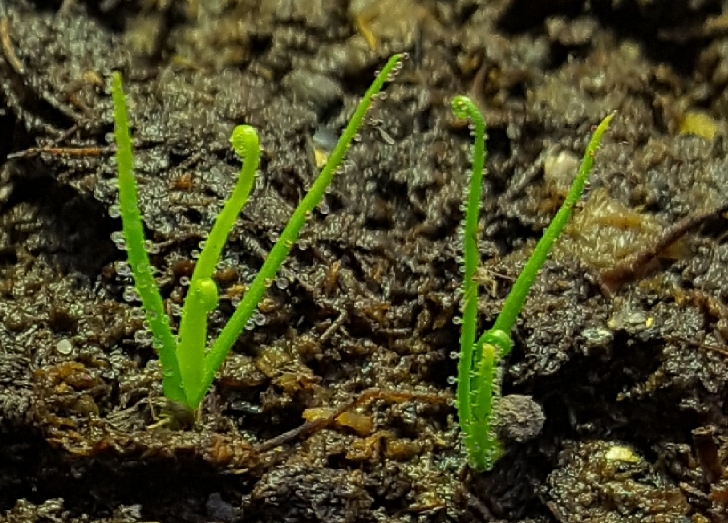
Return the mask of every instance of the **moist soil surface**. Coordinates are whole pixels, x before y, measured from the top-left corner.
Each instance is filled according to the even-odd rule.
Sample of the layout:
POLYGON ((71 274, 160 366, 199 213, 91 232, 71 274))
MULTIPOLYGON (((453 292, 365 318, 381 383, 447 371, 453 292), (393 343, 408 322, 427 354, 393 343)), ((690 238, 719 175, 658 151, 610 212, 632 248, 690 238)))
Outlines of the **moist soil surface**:
POLYGON ((728 221, 718 210, 728 202, 728 2, 717 0, 452 0, 100 0, 1 0, 0 19, 0 517, 9 522, 435 522, 450 521, 704 523, 728 521, 728 348, 728 221), (214 383, 196 419, 175 425, 161 393, 160 372, 120 242, 110 89, 111 71, 122 71, 130 109, 141 207, 157 279, 175 326, 195 258, 241 166, 227 143, 233 127, 244 122, 259 129, 263 151, 259 177, 215 273, 221 304, 209 319, 214 338, 231 314, 376 72, 393 52, 408 52, 408 59, 377 100, 335 180, 214 383), (503 429, 505 453, 489 473, 468 470, 453 402, 458 351, 462 206, 470 162, 469 126, 451 115, 450 100, 461 92, 470 95, 486 114, 489 150, 480 227, 480 329, 491 326, 509 289, 567 190, 594 125, 613 110, 617 114, 598 153, 590 189, 539 276, 513 333, 514 349, 504 363, 502 393, 519 399, 503 429), (546 417, 541 431, 524 430, 534 401, 546 417))

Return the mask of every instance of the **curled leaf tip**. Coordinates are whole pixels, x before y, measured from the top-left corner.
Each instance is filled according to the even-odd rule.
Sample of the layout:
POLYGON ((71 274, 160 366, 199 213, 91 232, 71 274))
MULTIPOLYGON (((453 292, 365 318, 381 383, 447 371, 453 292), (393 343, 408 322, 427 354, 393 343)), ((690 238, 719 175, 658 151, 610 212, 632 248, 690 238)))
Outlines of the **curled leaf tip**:
POLYGON ((196 293, 199 300, 200 305, 204 308, 205 312, 210 312, 216 309, 218 304, 218 291, 217 286, 213 280, 209 278, 205 278, 195 282, 194 281, 192 291, 196 293))
POLYGON ((233 149, 237 156, 242 159, 256 155, 259 149, 259 139, 257 133, 253 127, 248 125, 242 125, 234 127, 230 140, 233 149))
POLYGON ((492 329, 483 334, 482 340, 484 342, 493 345, 497 347, 502 351, 509 352, 512 345, 511 334, 504 331, 496 329, 492 329))
POLYGON ((456 95, 452 101, 452 111, 458 118, 474 120, 475 115, 480 116, 479 112, 473 101, 468 97, 464 95, 456 95))

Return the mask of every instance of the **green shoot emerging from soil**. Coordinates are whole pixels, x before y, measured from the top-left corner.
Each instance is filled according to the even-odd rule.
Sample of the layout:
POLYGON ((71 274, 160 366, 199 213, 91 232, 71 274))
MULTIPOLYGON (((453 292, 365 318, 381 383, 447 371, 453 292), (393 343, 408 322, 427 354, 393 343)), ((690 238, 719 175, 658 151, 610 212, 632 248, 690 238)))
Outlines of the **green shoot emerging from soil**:
POLYGON ((497 403, 500 396, 499 362, 512 350, 510 334, 532 285, 551 248, 565 226, 575 205, 581 196, 593 165, 595 153, 614 115, 610 114, 599 124, 588 145, 575 180, 563 204, 538 243, 511 290, 492 328, 486 331, 476 340, 478 297, 478 285, 474 278, 479 261, 477 246, 479 216, 485 152, 485 125, 482 116, 472 101, 462 95, 453 99, 453 112, 460 118, 469 118, 473 124, 475 139, 472 172, 467 202, 463 242, 464 258, 463 307, 460 356, 458 370, 457 404, 461 428, 471 467, 476 470, 490 470, 501 453, 501 446, 494 432, 493 416, 497 416, 497 403))
POLYGON ((119 195, 123 232, 134 283, 141 300, 160 360, 164 394, 170 401, 182 405, 191 411, 196 411, 224 360, 257 307, 267 288, 295 243, 307 217, 321 201, 351 142, 361 126, 374 97, 401 62, 402 56, 397 54, 391 58, 365 94, 323 169, 293 214, 237 308, 215 342, 207 349, 207 316, 218 306, 218 290, 212 276, 228 236, 252 189, 260 154, 258 135, 252 127, 243 125, 235 128, 231 138, 233 149, 244 162, 236 187, 217 218, 201 252, 190 282, 182 313, 178 337, 172 333, 161 295, 154 279, 151 264, 144 246, 145 239, 141 214, 138 207, 137 188, 133 172, 133 157, 126 105, 120 73, 114 73, 112 90, 114 105, 115 137, 117 152, 119 195))

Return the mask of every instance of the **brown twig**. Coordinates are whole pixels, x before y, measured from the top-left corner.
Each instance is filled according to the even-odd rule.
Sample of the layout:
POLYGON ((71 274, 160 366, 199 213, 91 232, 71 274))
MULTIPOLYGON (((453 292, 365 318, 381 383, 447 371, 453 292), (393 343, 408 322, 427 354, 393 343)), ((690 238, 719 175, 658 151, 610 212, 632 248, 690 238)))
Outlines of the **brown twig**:
POLYGON ((9 30, 9 21, 5 13, 2 12, 0 20, 0 47, 7 63, 8 63, 17 75, 22 76, 25 69, 15 53, 13 48, 9 30))
POLYGON ((690 289, 672 288, 670 293, 678 305, 682 305, 690 303, 696 306, 716 320, 728 319, 728 307, 719 299, 699 289, 690 289))
POLYGON ((37 86, 27 79, 24 65, 15 53, 10 33, 10 23, 4 3, 0 0, 0 53, 4 62, 8 64, 10 68, 5 68, 14 78, 16 92, 9 91, 5 93, 10 99, 10 105, 15 105, 21 119, 26 118, 35 126, 39 127, 49 134, 53 135, 64 134, 50 124, 43 121, 38 116, 33 114, 25 108, 23 102, 29 97, 46 102, 54 109, 77 125, 81 123, 81 117, 66 107, 49 92, 38 92, 37 86))
POLYGON ((113 147, 95 147, 73 148, 45 147, 32 148, 8 154, 8 159, 26 158, 43 154, 48 154, 60 156, 81 157, 93 157, 112 154, 115 150, 113 147))
POLYGON ((413 400, 418 400, 433 404, 445 404, 452 399, 449 395, 442 394, 392 391, 384 391, 380 389, 369 389, 364 391, 356 398, 342 405, 326 417, 307 422, 298 427, 266 441, 256 446, 255 451, 262 453, 285 444, 289 442, 317 431, 328 426, 344 413, 358 406, 367 404, 380 399, 396 403, 413 400))
POLYGON ((701 349, 709 350, 722 355, 728 357, 728 347, 721 347, 713 345, 706 344, 701 342, 684 337, 678 336, 666 336, 665 339, 675 342, 680 342, 695 346, 701 349))
POLYGON ((649 262, 663 252, 685 234, 701 225, 708 219, 728 211, 728 203, 716 209, 696 213, 681 220, 666 229, 654 243, 624 259, 613 267, 601 273, 600 278, 604 291, 610 295, 618 290, 623 285, 628 282, 641 277, 647 272, 649 262))

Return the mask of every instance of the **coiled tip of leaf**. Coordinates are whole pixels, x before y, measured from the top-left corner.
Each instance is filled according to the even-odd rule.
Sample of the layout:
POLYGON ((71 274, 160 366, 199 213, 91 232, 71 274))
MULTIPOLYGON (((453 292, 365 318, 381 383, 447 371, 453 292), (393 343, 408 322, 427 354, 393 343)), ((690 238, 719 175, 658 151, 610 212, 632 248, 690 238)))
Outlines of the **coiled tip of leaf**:
POLYGON ((464 95, 461 94, 452 99, 452 112, 459 118, 468 118, 472 119, 472 115, 473 111, 477 111, 475 105, 471 99, 464 95))
POLYGON ((483 343, 485 345, 491 345, 498 348, 500 351, 499 357, 510 352, 512 344, 512 341, 509 333, 498 329, 493 329, 488 331, 481 336, 479 343, 483 343))
POLYGON ((236 126, 232 133, 230 140, 233 149, 237 156, 243 159, 250 157, 254 157, 259 154, 259 140, 257 132, 252 126, 246 125, 239 125, 241 126, 236 126))
POLYGON ((482 115, 476 104, 468 97, 464 95, 456 95, 452 101, 452 110, 456 117, 463 119, 469 119, 477 130, 482 128, 483 135, 480 139, 484 138, 485 127, 485 123, 482 115))
POLYGON ((200 305, 204 308, 205 312, 210 312, 216 308, 218 304, 218 291, 217 286, 213 280, 209 278, 205 278, 201 280, 193 282, 191 292, 195 293, 195 298, 199 300, 200 305))

